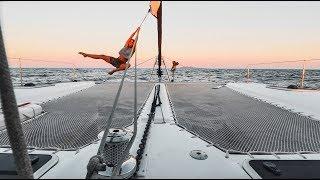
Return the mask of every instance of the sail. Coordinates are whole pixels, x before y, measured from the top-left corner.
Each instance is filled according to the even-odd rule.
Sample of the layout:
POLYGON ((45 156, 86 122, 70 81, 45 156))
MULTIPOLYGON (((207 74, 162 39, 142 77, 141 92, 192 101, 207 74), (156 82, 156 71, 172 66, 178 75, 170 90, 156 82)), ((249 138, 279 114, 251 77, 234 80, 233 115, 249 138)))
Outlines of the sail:
POLYGON ((157 18, 158 16, 158 11, 160 7, 161 3, 161 1, 150 1, 150 12, 153 16, 157 18))

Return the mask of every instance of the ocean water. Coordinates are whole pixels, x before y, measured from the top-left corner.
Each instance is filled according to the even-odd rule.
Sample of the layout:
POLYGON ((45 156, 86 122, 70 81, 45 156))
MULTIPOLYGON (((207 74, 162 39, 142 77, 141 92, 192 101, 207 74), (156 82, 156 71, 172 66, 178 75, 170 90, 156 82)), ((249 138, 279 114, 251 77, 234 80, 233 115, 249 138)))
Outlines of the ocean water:
MULTIPOLYGON (((41 86, 46 85, 64 82, 69 82, 75 79, 78 81, 94 81, 99 82, 120 81, 122 77, 122 72, 117 72, 112 75, 106 74, 111 69, 103 68, 83 68, 74 70, 70 68, 24 68, 22 71, 22 84, 31 83, 41 86)), ((224 84, 230 82, 244 82, 248 79, 245 78, 246 73, 246 69, 219 69, 197 68, 178 68, 175 73, 175 82, 213 82, 219 84, 224 84)), ((254 69, 250 71, 250 81, 254 82, 263 83, 273 86, 282 87, 286 87, 291 84, 296 85, 300 84, 301 73, 301 69, 254 69)), ((320 88, 320 70, 307 70, 306 72, 304 86, 311 88, 320 88)), ((152 68, 139 68, 137 72, 138 76, 138 81, 146 82, 151 81, 157 81, 157 76, 155 70, 152 74, 152 68)), ((21 86, 20 73, 18 68, 11 68, 11 74, 14 86, 21 86)), ((172 78, 171 71, 163 69, 163 78, 165 82, 172 78)), ((134 81, 134 69, 132 68, 128 70, 126 81, 134 81)))

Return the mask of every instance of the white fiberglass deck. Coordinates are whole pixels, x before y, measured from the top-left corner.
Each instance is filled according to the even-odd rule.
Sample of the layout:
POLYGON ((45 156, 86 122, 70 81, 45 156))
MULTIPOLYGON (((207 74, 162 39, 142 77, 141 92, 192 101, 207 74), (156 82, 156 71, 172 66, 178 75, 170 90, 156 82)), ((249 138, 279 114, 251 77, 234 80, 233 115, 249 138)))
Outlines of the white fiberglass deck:
POLYGON ((310 116, 320 121, 320 90, 309 90, 291 89, 283 90, 271 88, 267 88, 267 85, 258 83, 230 83, 226 86, 238 92, 254 98, 258 98, 259 99, 295 112, 302 114, 306 116, 310 116))

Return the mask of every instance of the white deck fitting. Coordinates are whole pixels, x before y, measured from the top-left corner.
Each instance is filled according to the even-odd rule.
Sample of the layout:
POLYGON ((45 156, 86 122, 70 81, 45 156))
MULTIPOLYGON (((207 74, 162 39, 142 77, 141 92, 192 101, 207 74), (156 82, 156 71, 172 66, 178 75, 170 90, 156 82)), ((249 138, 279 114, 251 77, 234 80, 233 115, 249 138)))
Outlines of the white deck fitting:
POLYGON ((276 89, 267 88, 265 84, 251 83, 230 83, 226 86, 236 91, 251 97, 257 98, 267 102, 293 111, 294 112, 298 112, 304 115, 309 116, 315 119, 320 120, 320 110, 319 106, 320 100, 320 91, 312 91, 294 90, 288 91, 276 89))

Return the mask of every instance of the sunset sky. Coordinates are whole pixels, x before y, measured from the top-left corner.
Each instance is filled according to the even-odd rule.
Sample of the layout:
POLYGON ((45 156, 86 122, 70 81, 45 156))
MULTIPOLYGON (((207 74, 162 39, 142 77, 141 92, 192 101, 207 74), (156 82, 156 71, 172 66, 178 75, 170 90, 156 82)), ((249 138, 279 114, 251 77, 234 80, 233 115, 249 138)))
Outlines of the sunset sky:
MULTIPOLYGON (((173 60, 178 60, 182 66, 189 66, 215 68, 241 68, 252 63, 303 59, 320 58, 320 2, 290 2, 286 1, 280 2, 165 2, 163 4, 163 55, 173 60)), ((149 7, 149 1, 140 2, 1 2, 0 16, 8 57, 19 57, 71 62, 78 67, 112 67, 102 61, 92 60, 76 54, 80 51, 91 53, 104 54, 118 57, 118 52, 122 47, 130 34, 137 28, 149 7)), ((156 19, 149 15, 141 30, 141 34, 139 38, 137 54, 141 61, 157 55, 157 32, 156 19)), ((70 65, 54 63, 48 63, 44 66, 61 67, 70 65)), ((40 62, 29 62, 23 62, 25 66, 38 66, 40 62)), ((143 67, 152 67, 153 62, 146 63, 143 67)), ((14 67, 17 63, 10 59, 10 65, 14 67)), ((312 66, 319 67, 320 63, 313 63, 312 66)), ((298 64, 286 65, 291 66, 301 66, 298 64)))

